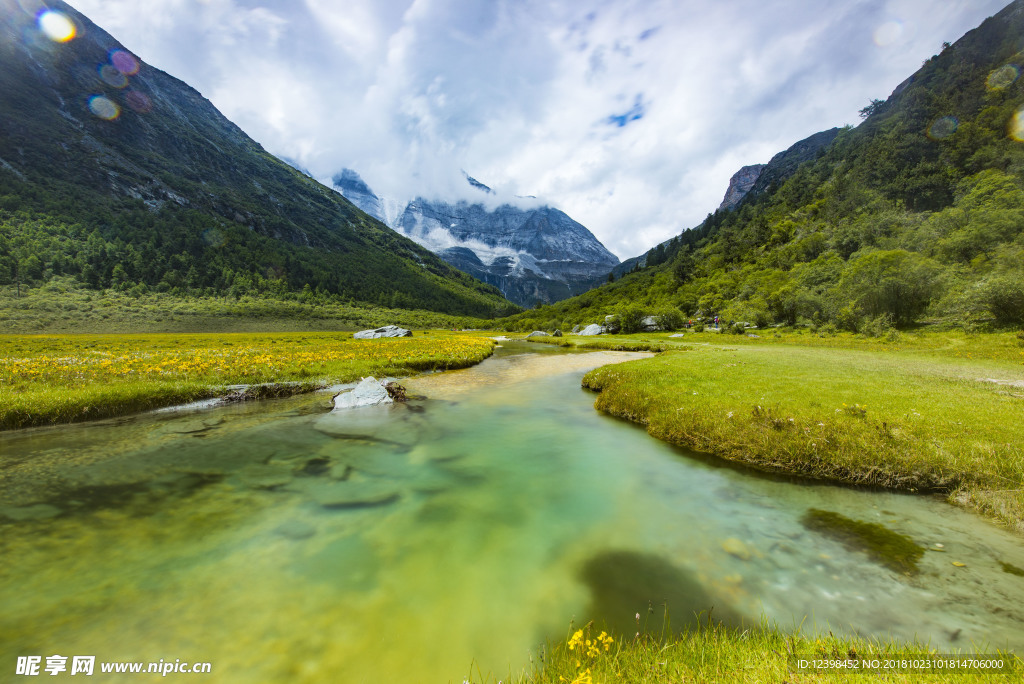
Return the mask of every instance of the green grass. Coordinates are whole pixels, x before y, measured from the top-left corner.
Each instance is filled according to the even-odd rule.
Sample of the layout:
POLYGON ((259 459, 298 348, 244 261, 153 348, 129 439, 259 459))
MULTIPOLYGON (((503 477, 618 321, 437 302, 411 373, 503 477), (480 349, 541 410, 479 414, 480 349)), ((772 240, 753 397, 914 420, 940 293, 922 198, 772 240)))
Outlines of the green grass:
MULTIPOLYGON (((532 670, 502 680, 522 684, 606 684, 614 682, 676 683, 681 682, 805 683, 867 681, 905 682, 917 684, 928 682, 979 682, 978 674, 917 674, 892 668, 882 677, 876 674, 863 674, 861 680, 848 669, 797 671, 798 659, 844 661, 854 658, 896 660, 937 653, 935 649, 921 644, 904 644, 830 635, 816 638, 798 633, 789 634, 761 625, 750 629, 732 629, 720 626, 703 627, 668 636, 629 635, 623 641, 617 637, 610 650, 588 656, 578 648, 569 649, 571 635, 564 641, 548 645, 533 661, 532 670)), ((984 682, 1019 682, 1024 663, 1012 654, 993 652, 1012 664, 1010 673, 984 674, 984 682)), ((477 674, 471 682, 497 682, 499 677, 477 674)), ((584 639, 598 636, 596 629, 588 625, 584 627, 584 639)))
POLYGON ((609 337, 596 338, 592 337, 534 337, 526 340, 527 342, 545 344, 568 348, 619 351, 639 351, 662 352, 670 348, 668 344, 663 343, 639 341, 609 337))
POLYGON ((20 295, 14 286, 0 286, 0 317, 5 333, 39 334, 50 333, 155 333, 351 331, 393 324, 418 329, 480 328, 488 323, 483 319, 418 310, 395 309, 339 301, 337 297, 291 295, 275 296, 199 296, 152 292, 137 294, 113 289, 89 290, 69 278, 55 278, 43 286, 30 288, 22 286, 20 295))
MULTIPOLYGON (((656 357, 597 369, 584 377, 584 386, 601 391, 595 405, 600 410, 646 425, 653 437, 763 469, 853 484, 919 491, 936 491, 1024 531, 1024 389, 1024 353, 1015 335, 904 335, 897 344, 848 335, 822 338, 790 333, 752 338, 703 332, 672 340, 673 349, 656 357)), ((635 337, 639 341, 664 341, 664 335, 635 337)))
POLYGON ((253 398, 307 391, 333 383, 350 382, 366 376, 408 375, 417 371, 462 368, 479 362, 493 353, 493 341, 476 335, 437 331, 420 333, 411 338, 354 340, 346 333, 262 333, 98 335, 0 335, 0 430, 111 417, 225 394, 225 385, 274 383, 277 387, 250 393, 253 398))

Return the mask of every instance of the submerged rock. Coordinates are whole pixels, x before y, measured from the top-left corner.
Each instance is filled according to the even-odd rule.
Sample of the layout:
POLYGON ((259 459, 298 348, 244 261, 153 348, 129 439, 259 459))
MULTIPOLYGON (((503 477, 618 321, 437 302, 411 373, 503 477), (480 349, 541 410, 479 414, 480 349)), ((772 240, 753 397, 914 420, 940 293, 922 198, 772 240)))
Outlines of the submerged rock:
POLYGON ((730 537, 722 542, 722 549, 731 555, 745 561, 749 561, 751 557, 751 552, 744 542, 739 539, 734 537, 730 537))
POLYGON ((333 400, 333 411, 369 406, 394 403, 393 400, 385 385, 380 381, 371 376, 364 379, 351 391, 337 395, 333 400))
POLYGON ((376 329, 360 331, 353 335, 353 339, 371 339, 397 337, 407 337, 412 336, 412 331, 393 325, 388 325, 376 329))
POLYGON ((583 336, 590 336, 604 334, 606 331, 605 327, 597 324, 591 324, 580 330, 577 334, 583 336))
POLYGON ((290 520, 283 523, 274 530, 275 533, 288 539, 299 540, 310 538, 316 534, 316 528, 308 523, 296 520, 290 520))
POLYGON ((350 481, 319 481, 306 489, 306 493, 318 504, 326 508, 354 508, 384 505, 398 500, 400 493, 399 489, 387 482, 348 480, 350 481))

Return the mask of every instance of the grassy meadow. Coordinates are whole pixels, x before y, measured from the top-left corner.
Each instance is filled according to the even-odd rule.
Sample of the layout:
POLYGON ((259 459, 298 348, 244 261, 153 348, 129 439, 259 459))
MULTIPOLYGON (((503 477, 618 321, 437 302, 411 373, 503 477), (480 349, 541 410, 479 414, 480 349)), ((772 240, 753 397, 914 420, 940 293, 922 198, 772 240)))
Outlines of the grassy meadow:
POLYGON ((487 320, 421 310, 398 309, 351 301, 312 292, 280 296, 253 294, 219 296, 116 289, 90 290, 68 277, 56 277, 43 285, 31 287, 0 286, 0 320, 6 333, 36 334, 85 333, 148 333, 350 331, 395 324, 411 329, 458 329, 483 327, 487 320))
POLYGON ((417 371, 459 368, 477 363, 493 353, 493 340, 470 334, 430 332, 403 339, 353 340, 350 333, 239 333, 99 335, 0 335, 0 430, 116 416, 221 395, 230 384, 296 383, 277 390, 292 393, 372 375, 405 375, 417 371))

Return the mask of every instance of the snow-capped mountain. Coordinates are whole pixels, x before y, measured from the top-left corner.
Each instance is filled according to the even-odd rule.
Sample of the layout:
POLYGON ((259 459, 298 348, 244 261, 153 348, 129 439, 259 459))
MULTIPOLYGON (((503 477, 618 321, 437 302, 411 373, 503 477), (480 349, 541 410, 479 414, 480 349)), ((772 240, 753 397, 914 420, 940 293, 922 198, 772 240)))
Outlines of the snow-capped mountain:
MULTIPOLYGON (((551 303, 583 292, 605 281, 607 275, 619 261, 583 226, 559 210, 548 206, 524 208, 508 202, 490 210, 483 202, 472 203, 462 200, 454 203, 418 198, 405 204, 377 196, 354 170, 346 169, 332 178, 335 189, 363 210, 432 251, 449 263, 483 281, 497 286, 509 300, 528 307, 538 302, 551 303)), ((485 185, 467 176, 468 184, 487 195, 495 194, 485 185)))

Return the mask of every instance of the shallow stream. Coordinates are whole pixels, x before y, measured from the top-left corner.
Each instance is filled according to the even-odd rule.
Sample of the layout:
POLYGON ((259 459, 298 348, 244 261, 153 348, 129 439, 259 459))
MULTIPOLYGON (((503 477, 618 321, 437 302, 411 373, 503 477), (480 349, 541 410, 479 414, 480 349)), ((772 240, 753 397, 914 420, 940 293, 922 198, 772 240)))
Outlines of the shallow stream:
POLYGON ((217 682, 334 682, 463 681, 471 669, 503 675, 523 669, 545 640, 565 636, 571 623, 596 618, 629 635, 639 627, 661 631, 666 604, 673 626, 693 623, 695 613, 739 623, 757 623, 763 614, 780 625, 928 641, 940 651, 980 646, 1024 650, 1024 579, 1005 568, 1024 568, 1023 540, 936 498, 859 490, 768 477, 682 451, 650 438, 641 428, 594 412, 594 395, 580 388, 580 377, 591 368, 644 355, 614 352, 572 352, 540 345, 509 343, 476 368, 403 380, 410 393, 428 396, 405 405, 329 414, 327 394, 193 411, 167 411, 83 425, 0 434, 0 672, 13 672, 17 656, 96 655, 98 661, 211 661, 217 682), (805 524, 811 508, 885 526, 927 549, 910 575, 805 524))

